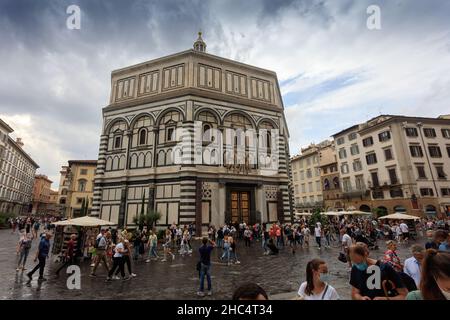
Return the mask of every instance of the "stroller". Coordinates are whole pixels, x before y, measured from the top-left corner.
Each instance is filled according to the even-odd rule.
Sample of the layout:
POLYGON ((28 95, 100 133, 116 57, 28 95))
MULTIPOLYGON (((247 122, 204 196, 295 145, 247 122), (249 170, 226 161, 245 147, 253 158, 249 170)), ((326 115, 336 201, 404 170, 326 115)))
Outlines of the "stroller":
POLYGON ((356 243, 357 242, 362 242, 366 244, 368 246, 369 250, 378 250, 379 248, 377 244, 376 243, 376 239, 374 239, 364 233, 359 233, 359 234, 355 236, 356 243))

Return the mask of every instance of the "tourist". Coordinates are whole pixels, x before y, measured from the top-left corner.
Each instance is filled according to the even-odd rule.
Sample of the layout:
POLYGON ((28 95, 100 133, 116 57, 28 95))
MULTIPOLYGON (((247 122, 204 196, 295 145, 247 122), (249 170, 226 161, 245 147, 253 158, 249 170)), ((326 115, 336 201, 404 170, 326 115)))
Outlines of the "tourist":
POLYGON ((157 247, 158 239, 156 233, 152 230, 149 237, 148 242, 149 251, 148 252, 148 258, 146 261, 147 263, 151 261, 151 259, 156 259, 156 261, 159 257, 157 253, 157 247))
POLYGON ((270 255, 277 255, 279 253, 279 249, 278 248, 275 244, 273 239, 269 239, 267 246, 269 250, 267 254, 270 255))
POLYGON ((164 251, 164 256, 163 260, 160 261, 164 262, 167 261, 167 254, 169 254, 172 256, 172 260, 176 259, 175 258, 175 256, 172 252, 170 247, 172 242, 173 234, 170 229, 166 229, 165 237, 165 241, 163 245, 164 251))
POLYGON ((318 222, 316 225, 314 230, 316 242, 318 245, 320 251, 321 249, 321 243, 322 231, 320 223, 318 222))
POLYGON ((281 227, 280 228, 279 223, 278 223, 276 224, 275 225, 275 229, 274 227, 275 233, 275 234, 277 241, 277 247, 279 248, 281 247, 283 242, 282 238, 281 227))
POLYGON ((235 242, 233 237, 229 237, 230 247, 230 260, 234 260, 232 261, 236 264, 240 264, 240 260, 239 262, 236 249, 236 242, 235 242))
POLYGON ((384 262, 389 264, 396 272, 402 272, 403 270, 403 266, 400 259, 397 254, 396 250, 397 248, 396 242, 392 240, 390 240, 386 242, 386 246, 388 250, 384 253, 384 262))
POLYGON ((232 299, 233 300, 237 301, 238 300, 269 300, 267 293, 260 286, 255 283, 245 283, 237 288, 233 294, 232 299))
POLYGON ((125 277, 123 255, 125 250, 124 243, 125 240, 122 235, 118 237, 118 242, 115 247, 114 250, 113 261, 113 265, 111 269, 108 274, 108 276, 106 280, 108 282, 112 280, 112 277, 115 272, 117 268, 119 268, 122 278, 123 281, 131 279, 129 277, 125 277))
POLYGON ((99 235, 97 235, 94 246, 96 250, 96 261, 91 274, 89 275, 92 277, 96 277, 96 272, 98 265, 102 262, 105 268, 107 273, 109 273, 108 265, 107 260, 107 254, 106 252, 108 248, 108 241, 106 236, 105 238, 105 234, 106 230, 102 229, 99 235))
POLYGON ((403 283, 398 273, 388 264, 369 258, 369 253, 368 248, 362 245, 356 244, 350 247, 350 256, 351 260, 354 264, 351 271, 350 283, 352 287, 352 291, 351 295, 353 300, 404 300, 408 292, 403 283), (373 273, 367 273, 368 266, 376 265, 380 268, 381 284, 381 288, 368 288, 367 281, 372 274, 373 273))
POLYGON ((328 225, 324 227, 324 231, 323 231, 325 236, 326 242, 325 248, 326 246, 326 248, 330 248, 331 246, 331 239, 332 235, 330 227, 330 225, 328 225))
POLYGON ((432 230, 427 230, 426 234, 427 236, 427 242, 425 245, 425 249, 433 249, 438 250, 440 244, 440 240, 441 236, 439 231, 437 234, 432 230))
POLYGON ((31 247, 32 241, 32 236, 31 234, 27 234, 26 236, 21 238, 19 241, 17 248, 17 252, 20 256, 19 255, 19 260, 17 266, 16 271, 22 270, 22 271, 26 270, 25 266, 28 255, 31 247))
POLYGON ((265 224, 263 224, 262 231, 262 247, 264 251, 264 255, 268 254, 269 249, 268 249, 267 245, 270 238, 269 231, 268 233, 267 228, 265 224))
POLYGON ((406 300, 450 300, 450 253, 438 251, 434 249, 428 249, 425 254, 422 262, 422 266, 420 286, 420 290, 410 292, 407 296, 406 300))
POLYGON ((65 259, 64 263, 55 271, 56 276, 59 276, 59 273, 63 268, 76 263, 75 260, 75 247, 77 236, 76 234, 71 234, 70 239, 67 244, 67 250, 66 248, 64 259, 65 259))
POLYGON ((306 224, 304 226, 303 224, 302 231, 303 237, 305 245, 309 248, 310 231, 309 226, 308 228, 306 224))
POLYGON ((36 237, 37 238, 40 227, 40 225, 39 220, 36 220, 33 225, 33 230, 32 228, 33 236, 33 241, 36 237))
POLYGON ((313 259, 307 263, 306 270, 306 281, 301 284, 297 294, 303 299, 306 300, 339 300, 339 296, 336 291, 332 286, 328 284, 329 280, 329 276, 328 269, 326 262, 320 259, 313 259))
POLYGON ((442 234, 441 241, 438 249, 439 251, 443 251, 450 252, 450 234, 449 232, 445 230, 440 230, 443 231, 442 234))
POLYGON ((230 244, 231 244, 229 239, 231 239, 231 237, 227 235, 224 238, 223 253, 220 259, 222 260, 226 258, 227 264, 228 266, 230 263, 230 244))
POLYGON ((414 245, 411 247, 411 251, 413 256, 405 260, 403 271, 413 279, 417 287, 419 287, 420 283, 421 271, 421 265, 423 258, 425 250, 424 246, 418 245, 414 245))
POLYGON ((400 229, 402 234, 402 239, 404 243, 407 243, 409 238, 409 229, 406 223, 402 220, 399 226, 400 229))
POLYGON ((246 248, 247 246, 249 247, 251 246, 251 242, 252 232, 248 226, 246 226, 243 234, 246 248))
POLYGON ((211 255, 211 251, 214 249, 215 245, 214 241, 205 237, 202 240, 202 245, 199 249, 200 259, 200 287, 197 293, 200 297, 205 295, 204 290, 204 279, 206 275, 207 281, 208 295, 211 296, 212 294, 211 271, 211 260, 210 262, 211 255))
POLYGON ((46 281, 47 279, 43 277, 44 273, 44 270, 46 262, 50 248, 50 240, 52 236, 51 232, 47 232, 45 236, 40 241, 36 255, 34 259, 34 261, 39 260, 39 262, 32 271, 30 271, 27 275, 30 283, 32 279, 32 275, 39 269, 39 276, 38 280, 41 281, 46 281))
MULTIPOLYGON (((130 240, 124 240, 123 243, 123 249, 122 253, 123 267, 125 272, 125 266, 126 264, 129 274, 130 277, 134 277, 138 276, 136 274, 132 272, 131 265, 131 261, 130 257, 132 249, 132 247, 129 241, 130 240)), ((119 279, 118 274, 120 270, 118 269, 115 274, 114 280, 115 279, 119 279)))
POLYGON ((220 248, 222 248, 223 244, 224 235, 224 231, 223 228, 219 228, 217 232, 217 246, 220 248))
POLYGON ((351 260, 350 257, 349 252, 350 248, 353 244, 353 241, 349 234, 349 230, 347 229, 342 229, 342 250, 346 257, 349 267, 348 271, 350 272, 352 268, 351 260))
POLYGON ((136 262, 137 261, 139 257, 139 253, 141 245, 143 245, 142 238, 142 233, 137 229, 136 229, 133 235, 134 238, 133 243, 133 258, 136 262))
POLYGON ((189 234, 186 228, 185 229, 183 233, 179 252, 183 257, 187 254, 191 255, 192 251, 189 246, 188 243, 189 234))

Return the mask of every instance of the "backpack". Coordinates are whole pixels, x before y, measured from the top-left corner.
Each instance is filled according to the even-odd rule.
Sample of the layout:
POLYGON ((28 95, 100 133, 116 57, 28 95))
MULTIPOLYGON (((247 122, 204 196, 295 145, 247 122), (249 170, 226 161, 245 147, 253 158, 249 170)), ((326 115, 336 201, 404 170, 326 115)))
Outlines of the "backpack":
POLYGON ((104 237, 102 236, 100 237, 98 237, 95 242, 94 244, 94 248, 98 249, 99 247, 100 240, 104 237))

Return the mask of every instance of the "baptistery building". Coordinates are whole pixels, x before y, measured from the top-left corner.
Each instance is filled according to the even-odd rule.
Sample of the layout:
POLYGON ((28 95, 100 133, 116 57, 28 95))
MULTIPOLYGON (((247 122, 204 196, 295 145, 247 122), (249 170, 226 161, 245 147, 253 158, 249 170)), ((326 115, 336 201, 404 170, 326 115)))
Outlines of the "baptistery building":
POLYGON ((120 226, 133 227, 135 217, 149 209, 157 211, 162 215, 156 226, 163 227, 174 223, 183 225, 195 222, 197 230, 204 229, 209 225, 219 226, 225 223, 242 222, 250 223, 263 222, 290 221, 292 216, 292 204, 289 185, 288 146, 289 135, 278 80, 275 72, 206 53, 206 45, 200 33, 192 49, 113 71, 111 75, 111 91, 109 105, 103 108, 103 121, 95 181, 92 215, 115 222, 120 226))

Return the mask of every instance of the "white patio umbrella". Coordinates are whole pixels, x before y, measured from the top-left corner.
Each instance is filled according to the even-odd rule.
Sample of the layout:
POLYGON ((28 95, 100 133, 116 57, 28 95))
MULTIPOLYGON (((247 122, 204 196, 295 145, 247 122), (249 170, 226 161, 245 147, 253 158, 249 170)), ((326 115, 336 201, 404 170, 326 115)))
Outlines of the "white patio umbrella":
POLYGON ((353 210, 351 211, 342 211, 341 213, 345 215, 372 215, 372 213, 370 212, 366 212, 358 210, 353 210))
POLYGON ((337 211, 339 212, 333 211, 330 211, 326 212, 321 212, 322 215, 331 216, 337 216, 344 215, 344 213, 343 213, 344 211, 337 211))
POLYGON ((296 212, 295 215, 298 216, 311 216, 312 214, 313 213, 305 212, 296 212))
POLYGON ((72 225, 77 226, 93 227, 98 226, 116 225, 117 224, 106 220, 104 220, 89 216, 85 216, 83 217, 82 217, 71 219, 56 222, 52 223, 53 225, 62 226, 72 225))
POLYGON ((401 220, 415 220, 420 219, 420 217, 409 215, 401 213, 395 213, 393 214, 388 215, 378 218, 379 219, 384 219, 401 220))

